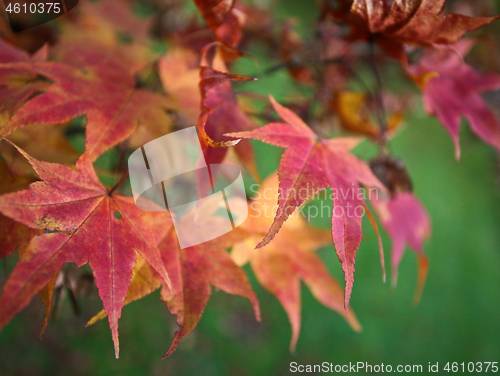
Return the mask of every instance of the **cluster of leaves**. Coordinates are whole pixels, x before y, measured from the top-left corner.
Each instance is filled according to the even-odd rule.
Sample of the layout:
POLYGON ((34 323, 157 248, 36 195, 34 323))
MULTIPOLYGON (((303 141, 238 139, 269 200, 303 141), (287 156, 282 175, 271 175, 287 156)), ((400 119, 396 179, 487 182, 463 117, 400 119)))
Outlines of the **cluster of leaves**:
POLYGON ((4 285, 0 301, 0 329, 38 293, 46 306, 46 328, 56 287, 68 262, 81 266, 89 263, 104 309, 89 321, 89 325, 107 316, 118 358, 118 323, 123 306, 161 288, 161 298, 176 317, 179 327, 165 356, 171 356, 181 339, 197 326, 213 287, 249 299, 259 321, 259 305, 242 266, 249 263, 260 284, 277 297, 288 315, 292 328, 291 350, 295 348, 300 329, 300 280, 304 281, 318 301, 342 315, 354 330, 362 329, 353 311, 348 309, 354 281, 355 256, 362 239, 362 217, 352 214, 350 208, 363 207, 376 232, 385 276, 384 257, 377 222, 363 196, 347 193, 364 187, 378 189, 370 204, 392 241, 392 282, 396 282, 397 270, 407 244, 419 255, 420 265, 417 297, 423 288, 428 264, 422 245, 430 233, 430 219, 413 193, 410 177, 401 161, 389 154, 388 142, 400 130, 406 103, 381 87, 380 66, 396 63, 422 90, 426 111, 440 120, 455 141, 457 159, 460 155, 458 136, 461 116, 466 117, 477 136, 500 151, 500 124, 479 93, 500 87, 500 75, 478 72, 462 60, 476 40, 462 38, 465 33, 490 23, 498 17, 473 17, 443 12, 445 0, 324 0, 313 43, 304 43, 294 28, 293 20, 285 21, 279 33, 269 12, 254 5, 227 0, 194 0, 204 22, 185 9, 181 1, 152 0, 145 3, 155 11, 148 16, 138 16, 131 1, 103 0, 96 2, 81 2, 70 14, 31 32, 11 34, 3 22, 0 43, 0 133, 2 137, 0 169, 0 258, 17 251, 20 258, 4 285), (259 180, 251 139, 285 148, 277 173, 267 177, 256 196, 248 201, 250 215, 246 222, 229 234, 197 246, 180 249, 169 212, 139 210, 123 182, 128 178, 123 161, 134 150, 152 139, 189 126, 196 126, 207 163, 235 162, 259 180), (268 44, 281 61, 274 69, 285 68, 297 83, 311 89, 313 96, 296 98, 287 108, 274 100, 246 93, 251 100, 264 101, 264 109, 257 111, 233 91, 233 82, 253 80, 249 77, 227 73, 233 61, 244 57, 244 50, 253 42, 268 44), (331 231, 311 226, 296 209, 329 187, 333 193, 333 210, 331 231), (333 242, 345 276, 344 290, 314 251, 333 242), (365 138, 378 147, 379 155, 367 163, 350 152, 365 138), (115 170, 95 170, 94 161, 113 148, 120 154, 115 170), (354 68, 367 62, 376 81, 375 87, 368 87, 354 68), (68 134, 84 132, 84 151, 79 155, 68 142, 68 134), (353 82, 362 84, 362 91, 353 90, 353 82), (164 45, 169 45, 166 53, 157 52, 164 45), (277 205, 277 212, 262 210, 277 205), (269 123, 258 127, 263 118, 269 123))

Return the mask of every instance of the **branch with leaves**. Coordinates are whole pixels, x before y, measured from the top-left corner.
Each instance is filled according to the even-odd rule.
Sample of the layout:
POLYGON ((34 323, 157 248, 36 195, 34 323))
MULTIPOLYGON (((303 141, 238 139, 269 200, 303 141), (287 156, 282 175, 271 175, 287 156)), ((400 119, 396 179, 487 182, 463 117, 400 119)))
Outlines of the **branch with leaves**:
POLYGON ((258 300, 242 267, 248 262, 259 283, 279 300, 289 318, 292 328, 291 351, 295 349, 300 329, 300 281, 304 281, 319 302, 340 314, 356 332, 362 328, 349 304, 353 291, 356 254, 362 240, 362 215, 352 215, 351 208, 362 208, 377 235, 384 281, 385 261, 379 226, 392 238, 391 263, 392 284, 396 284, 398 267, 407 245, 418 255, 419 267, 416 302, 422 294, 429 262, 422 249, 431 231, 429 215, 412 191, 411 174, 400 159, 391 154, 391 141, 402 129, 403 119, 412 99, 421 95, 427 113, 438 118, 451 136, 460 159, 459 131, 461 118, 466 117, 473 132, 484 142, 500 151, 500 122, 480 93, 500 88, 500 75, 477 70, 463 60, 480 39, 463 36, 488 24, 500 17, 474 17, 444 12, 445 0, 324 0, 310 40, 303 41, 291 19, 278 28, 272 13, 246 2, 194 0, 204 24, 177 2, 147 1, 153 15, 142 17, 134 14, 131 0, 83 1, 68 15, 19 35, 9 32, 3 23, 0 44, 0 258, 17 252, 19 260, 4 285, 0 299, 0 329, 4 326, 39 293, 46 307, 45 331, 59 274, 65 274, 66 263, 90 266, 104 309, 89 320, 89 325, 107 316, 117 358, 119 354, 118 321, 125 305, 161 288, 161 299, 176 317, 179 327, 165 356, 172 355, 180 341, 195 328, 210 297, 212 287, 249 300, 257 320, 261 320, 258 300), (230 161, 245 169, 249 178, 261 183, 253 139, 284 149, 276 174, 267 175, 255 197, 248 197, 249 218, 232 232, 204 244, 183 249, 179 246, 169 211, 142 211, 136 207, 127 184, 128 172, 123 162, 133 150, 158 137, 196 125, 207 165, 230 161), (257 64, 256 76, 272 78, 277 71, 286 70, 299 91, 281 101, 252 92, 253 78, 233 72, 236 60, 248 58, 247 50, 264 44, 274 65, 266 69, 257 64), (300 209, 324 190, 332 194, 331 230, 314 227, 300 215, 300 209), (333 243, 345 277, 345 287, 337 282, 315 250, 333 243), (392 93, 385 74, 395 67, 415 88, 404 93, 392 93), (353 149, 365 140, 377 148, 377 156, 367 161, 354 154, 353 149), (183 14, 174 25, 162 22, 167 14, 183 14), (98 162, 113 153, 118 155, 106 169, 98 162), (366 189, 376 190, 375 197, 359 197, 356 192, 366 189), (244 82, 246 93, 237 92, 244 82), (276 207, 276 212, 267 212, 266 207, 276 207))

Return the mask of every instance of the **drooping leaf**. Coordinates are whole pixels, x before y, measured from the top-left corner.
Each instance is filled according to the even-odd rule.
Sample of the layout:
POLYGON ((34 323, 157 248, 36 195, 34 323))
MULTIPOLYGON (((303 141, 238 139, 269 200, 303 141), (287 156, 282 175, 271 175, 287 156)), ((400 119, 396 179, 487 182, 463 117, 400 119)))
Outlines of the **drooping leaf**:
POLYGON ((174 106, 191 122, 197 123, 206 162, 210 164, 217 164, 222 162, 227 152, 226 147, 235 145, 235 151, 240 159, 254 176, 258 176, 255 165, 253 149, 249 141, 243 140, 236 144, 233 140, 225 139, 224 134, 229 132, 250 130, 256 127, 253 121, 243 112, 237 101, 229 80, 242 81, 248 81, 252 78, 225 73, 226 69, 225 65, 218 54, 211 60, 209 51, 215 45, 208 45, 202 52, 202 59, 198 66, 196 55, 189 50, 177 48, 169 52, 159 60, 159 71, 165 91, 170 95, 174 106))
POLYGON ((455 158, 460 159, 460 146, 459 141, 460 121, 462 116, 466 117, 473 132, 485 142, 500 150, 500 123, 496 116, 483 100, 479 93, 500 88, 500 75, 493 73, 480 73, 464 62, 463 58, 474 44, 474 40, 464 40, 448 48, 428 50, 417 64, 410 65, 409 72, 421 87, 423 91, 425 108, 432 115, 438 117, 452 137, 455 147, 455 158))
POLYGON ((314 251, 321 247, 331 243, 331 231, 315 228, 308 225, 303 217, 299 214, 292 215, 272 242, 255 250, 255 246, 266 232, 273 221, 273 211, 278 193, 278 178, 275 173, 266 179, 249 206, 249 217, 241 227, 251 235, 235 245, 231 254, 237 265, 243 265, 249 262, 259 282, 271 293, 277 297, 287 314, 292 327, 292 335, 290 349, 293 353, 300 333, 301 316, 300 281, 304 282, 319 302, 342 315, 352 328, 357 331, 362 330, 352 310, 345 312, 344 307, 344 299, 342 289, 336 280, 331 276, 323 263, 314 251))
POLYGON ((415 301, 419 301, 426 278, 428 266, 428 261, 423 252, 423 241, 430 236, 431 230, 431 223, 427 213, 418 199, 410 192, 400 192, 390 198, 377 197, 371 200, 382 223, 382 225, 388 233, 392 240, 391 262, 392 276, 392 285, 397 285, 398 268, 404 253, 407 243, 414 250, 419 259, 419 274, 417 287, 415 295, 415 301))
MULTIPOLYGON (((201 109, 197 125, 203 147, 209 146, 214 147, 227 147, 236 145, 239 141, 214 141, 207 133, 207 125, 209 117, 213 110, 212 106, 221 104, 221 96, 225 99, 232 95, 232 91, 228 85, 228 81, 251 81, 256 79, 249 77, 229 74, 213 68, 213 50, 217 44, 211 44, 204 47, 201 53, 200 70, 200 80, 198 84, 201 96, 201 109), (212 91, 216 88, 220 90, 212 91), (212 96, 214 93, 219 95, 212 96)), ((232 126, 240 126, 237 123, 232 126)))
POLYGON ((119 355, 118 323, 136 260, 136 251, 159 273, 165 285, 170 286, 170 281, 162 262, 155 237, 148 220, 164 220, 164 226, 168 229, 171 225, 170 219, 165 212, 143 212, 136 207, 132 198, 114 195, 99 182, 87 153, 83 154, 77 162, 76 171, 66 166, 39 161, 18 149, 30 163, 42 181, 31 184, 29 189, 0 196, 0 213, 32 228, 45 229, 52 232, 34 237, 6 282, 1 298, 0 327, 4 326, 13 316, 28 304, 33 295, 43 288, 66 262, 74 262, 78 267, 88 263, 92 269, 101 300, 108 317, 115 347, 115 356, 119 355))
POLYGON ((325 140, 319 140, 317 135, 293 112, 279 104, 271 97, 271 103, 285 123, 270 123, 253 131, 227 134, 236 138, 251 138, 277 146, 287 148, 281 160, 279 169, 280 193, 278 199, 278 207, 275 218, 267 234, 257 247, 263 247, 271 241, 294 210, 322 190, 331 187, 333 192, 332 235, 336 250, 344 271, 346 283, 345 290, 345 306, 347 310, 353 284, 355 256, 361 240, 361 225, 362 215, 355 215, 353 209, 364 208, 364 197, 360 198, 359 183, 369 187, 376 187, 385 192, 384 187, 373 174, 368 166, 349 152, 361 140, 354 138, 337 138, 325 140))
POLYGON ((50 316, 52 302, 54 294, 54 289, 60 273, 60 270, 57 270, 54 274, 52 279, 49 282, 38 294, 42 300, 45 308, 45 317, 40 333, 40 340, 42 340, 44 334, 48 324, 50 316))

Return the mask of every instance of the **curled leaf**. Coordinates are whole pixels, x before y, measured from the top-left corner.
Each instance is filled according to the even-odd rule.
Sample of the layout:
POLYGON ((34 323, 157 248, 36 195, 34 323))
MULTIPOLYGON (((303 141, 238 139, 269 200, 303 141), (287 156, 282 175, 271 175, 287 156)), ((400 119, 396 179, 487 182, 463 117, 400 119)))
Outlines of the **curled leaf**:
POLYGON ((211 147, 228 147, 235 146, 240 140, 220 141, 215 141, 207 134, 205 129, 207 121, 212 111, 210 103, 208 103, 209 93, 210 89, 214 90, 218 86, 230 81, 251 81, 256 79, 254 78, 238 75, 229 74, 212 68, 212 64, 213 58, 211 49, 217 45, 215 44, 211 44, 204 47, 202 51, 202 56, 200 64, 200 77, 199 88, 201 96, 201 109, 197 125, 198 133, 202 142, 202 147, 210 146, 211 147))

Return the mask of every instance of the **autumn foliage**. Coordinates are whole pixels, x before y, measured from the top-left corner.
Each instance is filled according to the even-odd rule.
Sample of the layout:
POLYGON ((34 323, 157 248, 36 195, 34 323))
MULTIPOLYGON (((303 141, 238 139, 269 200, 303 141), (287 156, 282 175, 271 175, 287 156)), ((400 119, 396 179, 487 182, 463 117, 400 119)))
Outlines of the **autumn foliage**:
POLYGON ((227 0, 194 0, 199 15, 187 12, 182 1, 147 0, 149 15, 139 15, 134 3, 124 0, 81 1, 70 13, 47 24, 19 33, 12 33, 6 20, 0 20, 0 183, 0 258, 6 257, 17 250, 18 260, 4 285, 0 299, 0 329, 4 326, 38 294, 46 306, 42 335, 49 321, 54 291, 68 262, 80 267, 88 263, 103 307, 88 323, 108 319, 117 358, 119 354, 118 325, 123 306, 161 288, 161 299, 176 318, 179 327, 165 356, 170 356, 182 339, 196 327, 214 288, 246 298, 257 320, 261 320, 259 303, 243 267, 248 263, 258 282, 279 300, 289 318, 292 330, 290 348, 293 352, 299 336, 301 317, 301 281, 319 302, 340 314, 356 332, 362 328, 348 302, 353 293, 356 253, 362 240, 362 220, 365 215, 378 239, 382 274, 385 281, 384 250, 379 230, 385 230, 391 239, 391 283, 396 284, 398 267, 407 245, 418 255, 419 266, 416 301, 422 293, 429 262, 422 249, 432 230, 427 212, 412 191, 411 173, 390 151, 390 140, 401 131, 410 96, 421 96, 427 113, 438 118, 455 143, 456 159, 460 158, 459 128, 463 116, 479 139, 500 151, 500 122, 480 93, 500 88, 500 75, 477 70, 463 60, 480 38, 463 38, 466 33, 487 25, 500 16, 474 17, 445 11, 445 0, 323 0, 315 29, 314 48, 294 30, 294 19, 279 23, 269 12, 250 3, 227 0), (262 186, 248 200, 249 218, 232 232, 208 242, 184 249, 179 246, 169 211, 143 211, 136 206, 128 185, 126 160, 132 151, 159 137, 192 126, 196 127, 207 164, 234 163, 262 186), (265 70, 256 62, 256 77, 282 68, 311 94, 280 103, 270 91, 268 98, 251 92, 253 78, 233 70, 235 60, 252 58, 246 49, 256 41, 276 52, 277 65, 265 70), (315 227, 300 213, 300 208, 327 191, 331 202, 331 229, 315 227), (276 174, 260 178, 254 150, 259 141, 284 149, 276 174), (398 96, 390 92, 380 73, 389 63, 412 82, 412 94, 398 96), (346 280, 341 284, 332 276, 316 250, 333 243, 346 280), (353 151, 364 140, 378 148, 375 158, 365 161, 353 151), (115 150, 114 166, 104 170, 94 164, 102 155, 115 150), (375 84, 366 84, 357 69, 366 66, 375 84), (81 135, 83 152, 69 142, 71 134, 81 135), (167 15, 184 15, 173 22, 161 22, 167 15), (359 191, 377 194, 360 196, 359 191))

